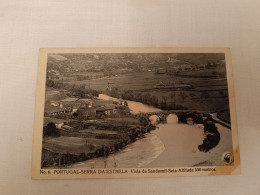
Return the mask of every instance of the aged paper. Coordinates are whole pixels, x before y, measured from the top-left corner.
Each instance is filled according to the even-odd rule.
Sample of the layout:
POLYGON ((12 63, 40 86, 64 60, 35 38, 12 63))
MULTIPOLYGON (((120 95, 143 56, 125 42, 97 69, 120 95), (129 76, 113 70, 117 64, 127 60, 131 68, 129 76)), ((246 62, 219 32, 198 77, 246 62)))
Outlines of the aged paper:
POLYGON ((40 49, 39 59, 35 114, 32 167, 32 179, 108 178, 153 177, 240 174, 240 163, 234 92, 230 50, 226 48, 121 48, 101 49, 40 49))

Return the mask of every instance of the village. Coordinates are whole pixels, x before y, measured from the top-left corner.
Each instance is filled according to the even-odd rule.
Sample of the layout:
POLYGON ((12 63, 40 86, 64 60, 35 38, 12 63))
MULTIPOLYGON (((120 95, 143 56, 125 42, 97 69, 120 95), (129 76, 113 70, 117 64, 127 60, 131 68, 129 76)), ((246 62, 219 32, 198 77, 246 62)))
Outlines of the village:
MULTIPOLYGON (((58 101, 49 102, 45 104, 45 116, 47 117, 62 118, 66 119, 70 118, 71 119, 75 119, 78 117, 86 119, 98 119, 103 118, 107 116, 114 116, 118 114, 119 114, 119 110, 123 111, 127 103, 124 101, 116 102, 105 100, 94 99, 82 98, 73 97, 69 97, 62 100, 58 101)), ((56 124, 57 128, 61 128, 61 124, 56 124)))
POLYGON ((132 115, 125 100, 119 99, 117 101, 109 100, 103 100, 93 96, 88 96, 88 98, 74 97, 66 97, 58 100, 55 98, 65 92, 65 90, 56 91, 49 88, 46 92, 46 98, 44 115, 43 134, 42 167, 57 167, 66 166, 72 163, 100 156, 106 156, 110 153, 116 152, 128 144, 135 141, 139 137, 155 128, 146 118, 143 118, 132 115))

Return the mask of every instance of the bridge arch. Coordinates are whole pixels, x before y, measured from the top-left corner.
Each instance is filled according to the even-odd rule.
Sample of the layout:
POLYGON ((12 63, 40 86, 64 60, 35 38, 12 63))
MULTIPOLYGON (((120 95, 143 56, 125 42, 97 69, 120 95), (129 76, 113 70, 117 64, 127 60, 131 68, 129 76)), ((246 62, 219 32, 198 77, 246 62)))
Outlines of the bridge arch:
POLYGON ((157 112, 143 113, 142 116, 144 116, 144 115, 148 118, 150 118, 152 116, 157 116, 159 121, 159 123, 167 123, 167 119, 169 115, 174 114, 172 115, 176 115, 176 117, 177 119, 174 119, 178 121, 178 114, 177 116, 176 113, 175 113, 168 111, 164 111, 162 112, 157 112))

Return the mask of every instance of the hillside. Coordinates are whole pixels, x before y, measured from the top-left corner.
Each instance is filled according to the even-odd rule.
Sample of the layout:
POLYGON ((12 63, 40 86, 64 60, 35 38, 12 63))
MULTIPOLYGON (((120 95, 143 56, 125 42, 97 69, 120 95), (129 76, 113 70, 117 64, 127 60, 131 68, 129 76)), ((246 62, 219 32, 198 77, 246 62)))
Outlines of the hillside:
POLYGON ((114 71, 120 69, 128 71, 129 70, 139 71, 154 70, 161 68, 165 69, 169 69, 180 66, 185 67, 185 66, 193 68, 204 67, 211 64, 216 65, 223 64, 224 54, 201 54, 197 53, 183 54, 173 54, 169 53, 155 54, 131 54, 126 54, 53 54, 49 56, 48 61, 48 69, 63 70, 71 69, 75 69, 79 71, 96 71, 100 72, 109 71, 114 71))

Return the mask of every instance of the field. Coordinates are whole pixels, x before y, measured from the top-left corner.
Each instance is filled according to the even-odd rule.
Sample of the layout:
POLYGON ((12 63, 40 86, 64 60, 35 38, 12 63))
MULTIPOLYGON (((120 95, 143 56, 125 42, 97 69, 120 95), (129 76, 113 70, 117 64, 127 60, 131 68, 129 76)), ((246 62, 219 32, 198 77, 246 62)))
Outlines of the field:
POLYGON ((86 154, 102 148, 104 146, 109 147, 116 143, 117 140, 109 139, 100 139, 90 138, 72 137, 68 137, 62 136, 60 137, 52 137, 44 138, 43 143, 43 148, 53 152, 56 153, 65 154, 69 153, 71 154, 78 155, 82 153, 86 154))
POLYGON ((79 85, 85 85, 93 89, 101 91, 106 94, 107 85, 116 90, 119 95, 127 91, 132 90, 137 93, 145 94, 149 94, 158 98, 158 102, 162 102, 165 101, 167 105, 173 104, 192 110, 200 110, 212 112, 219 110, 227 110, 229 107, 228 100, 227 81, 225 78, 212 75, 213 69, 203 70, 203 74, 196 74, 192 71, 186 71, 184 75, 186 76, 162 74, 156 74, 153 72, 132 72, 114 76, 80 81, 71 80, 65 82, 67 83, 79 85), (211 75, 206 78, 205 75, 211 75))
POLYGON ((104 119, 83 121, 71 119, 64 120, 51 117, 45 117, 44 120, 45 124, 44 129, 48 129, 48 125, 51 123, 57 123, 66 122, 66 126, 70 125, 70 129, 66 129, 65 125, 59 128, 55 128, 59 133, 55 136, 44 136, 42 144, 42 167, 51 167, 64 166, 71 163, 86 160, 95 157, 104 156, 117 151, 121 149, 128 144, 134 141, 138 137, 147 132, 148 126, 140 122, 138 118, 129 117, 115 118, 111 118, 107 117, 104 119))

